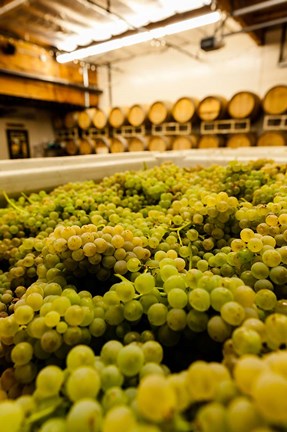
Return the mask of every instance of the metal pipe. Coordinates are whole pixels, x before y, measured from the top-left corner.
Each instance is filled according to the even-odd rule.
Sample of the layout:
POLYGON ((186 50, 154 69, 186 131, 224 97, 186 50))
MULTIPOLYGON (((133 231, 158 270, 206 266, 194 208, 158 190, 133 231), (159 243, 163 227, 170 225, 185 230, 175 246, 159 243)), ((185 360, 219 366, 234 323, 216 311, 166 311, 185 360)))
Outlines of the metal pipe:
POLYGON ((7 13, 19 6, 28 1, 26 0, 12 0, 12 1, 8 3, 0 8, 0 16, 5 14, 6 13, 7 13))
POLYGON ((247 14, 260 10, 267 8, 276 6, 282 4, 287 3, 287 0, 268 0, 261 3, 259 3, 249 6, 238 9, 233 11, 232 16, 235 17, 247 14))
POLYGON ((102 91, 98 88, 94 86, 88 86, 88 87, 82 84, 72 83, 69 81, 64 79, 56 78, 49 76, 41 76, 28 73, 20 71, 9 70, 2 68, 0 68, 0 74, 5 75, 13 76, 26 79, 58 85, 73 88, 75 89, 88 91, 91 93, 98 94, 98 95, 102 93, 102 91))
MULTIPOLYGON (((89 86, 89 81, 88 68, 86 64, 85 63, 82 67, 83 84, 86 90, 89 86)), ((85 91, 84 96, 84 103, 86 108, 89 108, 90 106, 90 95, 88 91, 85 91)))
POLYGON ((221 36, 226 37, 242 33, 252 32, 253 31, 269 27, 283 24, 287 22, 287 17, 282 18, 276 19, 267 22, 253 25, 249 26, 247 26, 237 31, 229 32, 230 33, 225 33, 221 36))

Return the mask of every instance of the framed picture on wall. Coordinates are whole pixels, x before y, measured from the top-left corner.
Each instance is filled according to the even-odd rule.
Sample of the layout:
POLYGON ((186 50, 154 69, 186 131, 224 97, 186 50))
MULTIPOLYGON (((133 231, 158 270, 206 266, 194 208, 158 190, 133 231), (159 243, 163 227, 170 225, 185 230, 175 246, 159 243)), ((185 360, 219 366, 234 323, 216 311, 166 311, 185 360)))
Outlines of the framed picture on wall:
POLYGON ((9 154, 10 159, 28 158, 30 157, 30 153, 29 140, 28 130, 24 129, 6 129, 7 142, 9 154))

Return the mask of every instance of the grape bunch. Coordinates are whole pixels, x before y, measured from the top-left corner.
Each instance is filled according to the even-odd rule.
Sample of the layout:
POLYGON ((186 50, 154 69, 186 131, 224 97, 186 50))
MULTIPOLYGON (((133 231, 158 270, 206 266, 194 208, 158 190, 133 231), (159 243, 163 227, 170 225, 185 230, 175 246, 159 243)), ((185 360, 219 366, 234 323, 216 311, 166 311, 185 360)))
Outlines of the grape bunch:
POLYGON ((169 162, 152 168, 115 174, 97 183, 90 180, 62 185, 49 192, 43 191, 11 199, 4 193, 6 204, 1 210, 0 245, 0 423, 5 430, 13 432, 177 432, 280 432, 287 428, 286 407, 287 383, 286 367, 287 325, 287 165, 262 160, 248 163, 233 162, 225 166, 180 168, 169 162))

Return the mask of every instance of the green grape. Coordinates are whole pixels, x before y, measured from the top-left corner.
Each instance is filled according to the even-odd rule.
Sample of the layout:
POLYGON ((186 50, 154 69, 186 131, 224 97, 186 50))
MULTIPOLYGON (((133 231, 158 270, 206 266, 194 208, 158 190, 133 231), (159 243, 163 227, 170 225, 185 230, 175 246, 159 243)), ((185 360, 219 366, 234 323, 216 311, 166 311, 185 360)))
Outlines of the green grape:
POLYGON ((164 257, 164 259, 160 261, 160 275, 163 281, 166 282, 169 277, 178 275, 178 271, 174 264, 175 263, 171 260, 169 260, 173 263, 169 264, 165 264, 165 263, 161 265, 165 259, 164 257))
POLYGON ((65 320, 69 325, 74 326, 80 325, 84 317, 84 312, 82 308, 78 305, 72 305, 67 308, 67 309, 64 316, 65 320))
POLYGON ((117 294, 120 300, 121 301, 125 303, 133 299, 135 295, 135 291, 134 286, 131 282, 127 281, 123 281, 116 284, 115 285, 115 291, 117 294))
POLYGON ((15 320, 17 324, 21 325, 25 325, 29 323, 33 319, 34 315, 34 311, 32 307, 28 305, 21 305, 15 310, 14 315, 15 320))
POLYGON ((103 427, 102 432, 116 432, 121 431, 132 432, 136 427, 136 419, 134 414, 130 407, 123 406, 115 406, 109 410, 105 418, 103 423, 103 427))
POLYGON ((114 407, 118 406, 122 406, 127 404, 128 400, 127 396, 124 390, 120 387, 118 387, 114 386, 107 389, 104 393, 101 402, 101 404, 105 412, 107 412, 114 407))
POLYGON ((101 382, 100 377, 98 372, 90 366, 81 366, 76 369, 72 370, 67 380, 66 385, 66 391, 68 396, 71 401, 75 402, 81 399, 88 398, 95 398, 97 395, 101 387, 101 382))
POLYGON ((232 339, 234 350, 238 355, 251 354, 259 354, 262 348, 261 337, 256 331, 246 327, 242 326, 234 330, 232 334, 232 339))
POLYGON ((190 305, 196 310, 202 312, 206 311, 209 309, 210 305, 210 297, 209 293, 205 290, 200 288, 196 288, 190 292, 188 296, 188 300, 190 305))
POLYGON ((222 306, 226 303, 233 300, 233 296, 232 292, 228 289, 223 287, 217 287, 212 290, 210 294, 210 302, 213 309, 217 311, 220 311, 222 306))
POLYGON ((227 417, 227 430, 231 432, 241 432, 250 431, 257 427, 264 425, 264 422, 254 403, 245 397, 241 396, 236 398, 232 401, 230 403, 227 409, 226 415, 227 417))
POLYGON ((179 288, 172 288, 168 293, 168 301, 169 305, 173 308, 182 308, 182 309, 187 305, 188 301, 188 297, 185 291, 179 288))
POLYGON ((277 298, 274 292, 270 290, 266 289, 261 289, 256 293, 255 298, 255 304, 261 309, 268 311, 270 311, 274 309, 277 303, 277 298))
POLYGON ((144 273, 140 275, 135 279, 134 284, 136 291, 141 294, 146 294, 153 290, 153 289, 155 286, 155 280, 151 273, 144 273))
POLYGON ((172 386, 165 377, 157 374, 155 375, 148 375, 142 379, 138 387, 136 398, 137 405, 140 415, 149 421, 156 422, 171 420, 176 410, 176 403, 177 401, 175 392, 172 386), (153 403, 156 399, 157 403, 153 403))
POLYGON ((6 431, 13 432, 20 432, 22 423, 24 419, 24 415, 23 411, 16 401, 9 400, 5 401, 5 400, 0 402, 0 420, 1 428, 6 431))
POLYGON ((33 349, 32 345, 27 342, 21 342, 16 345, 13 348, 11 352, 11 358, 15 365, 18 366, 24 365, 28 363, 32 359, 33 353, 33 349))
POLYGON ((262 255, 262 259, 263 263, 267 265, 269 267, 274 267, 278 266, 281 262, 281 255, 277 250, 273 249, 267 249, 262 255))
POLYGON ((240 304, 244 307, 251 307, 254 303, 254 301, 256 297, 254 290, 248 286, 244 285, 237 287, 233 290, 233 293, 234 301, 240 304))
POLYGON ((234 370, 234 377, 236 384, 241 391, 249 396, 252 392, 252 389, 261 373, 265 372, 267 369, 267 364, 260 358, 254 355, 246 355, 240 358, 240 359, 236 364, 234 370))
POLYGON ((116 340, 111 340, 107 342, 106 342, 102 348, 100 354, 101 359, 104 363, 109 364, 116 364, 117 360, 117 357, 119 353, 123 347, 122 343, 116 340))
MULTIPOLYGON (((43 296, 39 293, 35 292, 28 295, 27 296, 25 300, 26 304, 31 307, 34 311, 38 311, 40 310, 43 303, 43 296)), ((3 300, 3 295, 2 297, 2 302, 3 300)))
POLYGON ((261 262, 255 262, 251 267, 251 272, 253 276, 257 279, 266 279, 269 275, 269 268, 265 263, 261 262))
POLYGON ((162 347, 158 342, 153 340, 149 340, 149 341, 144 342, 141 348, 143 352, 145 360, 145 362, 148 362, 161 363, 163 359, 163 351, 162 347))
POLYGON ((122 374, 119 370, 117 366, 113 365, 108 365, 102 369, 100 374, 101 382, 101 388, 105 391, 110 388, 113 387, 121 387, 124 381, 124 378, 122 374))
POLYGON ((233 326, 237 326, 241 324, 243 321, 245 317, 245 312, 243 307, 238 303, 234 301, 229 301, 224 304, 221 308, 220 313, 222 318, 229 324, 233 326))
POLYGON ((207 331, 209 335, 214 341, 219 342, 223 342, 231 336, 232 331, 232 327, 223 320, 220 316, 216 315, 212 317, 208 320, 207 327, 207 331))
POLYGON ((106 323, 104 319, 99 317, 97 317, 90 323, 89 328, 89 330, 92 336, 96 337, 100 337, 103 336, 106 331, 107 327, 106 323))
POLYGON ((136 345, 131 344, 123 347, 119 352, 117 358, 117 365, 121 373, 128 377, 131 377, 139 373, 144 363, 145 359, 144 354, 140 347, 136 345))
POLYGON ((277 266, 270 269, 270 277, 271 281, 278 285, 284 285, 286 282, 287 274, 287 270, 285 267, 281 266, 277 266))
POLYGON ((130 300, 129 302, 125 303, 124 308, 123 315, 124 313, 124 318, 128 321, 132 322, 137 321, 140 319, 143 313, 143 307, 141 303, 139 301, 135 300, 130 300))
POLYGON ((186 288, 186 284, 184 276, 180 274, 176 274, 169 276, 164 282, 164 283, 163 287, 165 292, 168 294, 173 288, 185 290, 186 288))
POLYGON ((56 417, 55 418, 51 418, 46 421, 45 422, 41 427, 39 431, 42 432, 65 432, 67 431, 66 426, 66 421, 64 418, 56 417))
POLYGON ((265 322, 266 330, 266 337, 268 346, 273 349, 277 349, 283 344, 285 345, 287 341, 287 316, 276 313, 273 313, 267 317, 265 322))
POLYGON ((187 317, 186 313, 183 309, 179 309, 173 308, 168 311, 166 319, 167 325, 174 331, 179 331, 183 330, 186 326, 187 321, 187 317))
POLYGON ((209 320, 208 316, 205 312, 201 312, 194 310, 190 310, 187 315, 187 324, 190 329, 191 330, 196 333, 199 333, 204 331, 207 329, 208 321, 209 320))
POLYGON ((49 327, 56 327, 59 322, 60 322, 60 318, 61 318, 59 313, 55 311, 51 310, 45 315, 44 320, 46 326, 49 327))
POLYGON ((84 345, 79 345, 77 346, 72 348, 69 352, 66 359, 66 362, 68 370, 71 371, 76 369, 81 366, 92 366, 94 365, 95 357, 93 350, 89 347, 84 345))
POLYGON ((56 330, 46 330, 41 337, 41 346, 43 350, 49 353, 52 353, 58 350, 62 344, 62 338, 60 334, 58 334, 56 330))
POLYGON ((196 418, 196 422, 202 432, 227 432, 227 416, 225 408, 221 404, 217 402, 212 402, 200 408, 197 414, 196 418))
POLYGON ((159 326, 163 325, 166 321, 167 317, 167 312, 168 312, 167 308, 164 304, 160 303, 156 303, 152 305, 151 305, 149 309, 147 314, 150 324, 155 326, 159 326))
POLYGON ((92 399, 86 398, 87 399, 82 399, 73 404, 69 412, 68 412, 66 420, 67 432, 100 432, 102 429, 102 411, 101 407, 98 402, 92 399))
POLYGON ((43 398, 54 396, 58 394, 60 390, 64 380, 64 374, 62 370, 57 366, 49 365, 42 369, 38 374, 36 380, 36 386, 38 395, 43 398))
POLYGON ((191 401, 207 401, 213 399, 215 394, 217 382, 216 381, 216 377, 214 372, 205 361, 196 361, 190 365, 187 371, 186 379, 186 383, 188 387, 188 391, 190 395, 191 401))
POLYGON ((262 417, 272 424, 280 426, 286 425, 287 419, 287 399, 281 396, 287 393, 287 380, 278 374, 268 371, 260 374, 252 389, 252 395, 254 399, 255 405, 259 412, 261 413, 262 417))

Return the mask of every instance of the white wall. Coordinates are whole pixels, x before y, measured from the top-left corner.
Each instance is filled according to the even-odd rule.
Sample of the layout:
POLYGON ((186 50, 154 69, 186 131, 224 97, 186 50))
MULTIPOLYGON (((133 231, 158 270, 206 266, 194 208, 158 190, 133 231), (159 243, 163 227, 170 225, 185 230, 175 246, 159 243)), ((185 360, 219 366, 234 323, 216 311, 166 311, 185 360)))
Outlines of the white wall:
MULTIPOLYGON (((211 52, 200 52, 200 60, 193 59, 173 49, 169 49, 162 53, 151 50, 150 54, 135 58, 131 60, 115 63, 116 68, 112 72, 112 106, 130 106, 136 103, 149 104, 157 100, 168 100, 172 102, 183 96, 193 96, 199 99, 209 95, 221 95, 229 98, 238 91, 247 90, 253 91, 263 98, 267 90, 276 84, 287 84, 287 69, 278 67, 280 30, 268 31, 266 45, 258 46, 251 37, 246 34, 234 35, 225 38, 225 46, 219 50, 211 52)), ((100 108, 109 109, 107 68, 101 67, 99 71, 99 87, 105 92, 100 100, 100 108)), ((194 38, 184 49, 193 53, 198 51, 199 39, 194 38)))
POLYGON ((37 157, 41 156, 41 146, 46 143, 54 139, 54 134, 51 119, 51 114, 50 114, 44 110, 31 108, 25 107, 27 108, 15 109, 14 113, 8 117, 0 117, 0 159, 9 159, 9 155, 6 131, 8 129, 24 129, 28 130, 30 150, 30 157, 37 157))

